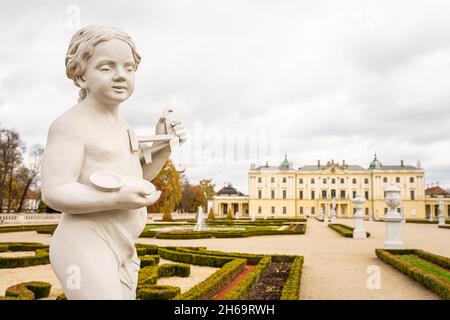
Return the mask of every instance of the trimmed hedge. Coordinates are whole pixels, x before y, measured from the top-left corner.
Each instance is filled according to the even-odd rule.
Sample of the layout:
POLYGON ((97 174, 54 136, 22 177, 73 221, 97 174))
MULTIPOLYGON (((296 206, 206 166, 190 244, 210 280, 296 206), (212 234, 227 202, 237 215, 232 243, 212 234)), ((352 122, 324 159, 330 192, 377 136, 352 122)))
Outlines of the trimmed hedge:
POLYGON ((139 257, 141 261, 141 267, 144 267, 154 265, 158 265, 159 263, 160 257, 157 255, 151 255, 149 256, 143 256, 139 257))
POLYGON ((209 251, 205 249, 207 248, 198 248, 201 250, 196 250, 191 248, 187 248, 181 247, 176 249, 179 252, 191 253, 195 254, 199 253, 203 255, 207 255, 223 257, 228 257, 245 259, 247 260, 247 264, 252 265, 257 265, 259 262, 264 256, 265 255, 252 254, 234 253, 215 251, 209 251))
POLYGON ((166 285, 149 285, 141 287, 137 292, 136 298, 140 300, 169 300, 175 297, 180 294, 181 290, 177 287, 166 285))
POLYGON ((180 252, 178 251, 164 248, 160 248, 158 252, 161 257, 173 261, 191 264, 204 266, 217 267, 221 267, 234 259, 234 258, 230 257, 220 256, 215 256, 193 253, 180 252))
POLYGON ((2 243, 2 246, 7 246, 9 249, 4 251, 8 251, 18 252, 23 251, 35 251, 35 256, 9 257, 0 257, 0 268, 15 268, 32 266, 48 264, 50 263, 49 259, 48 246, 36 243, 2 243))
POLYGON ((139 270, 138 279, 138 291, 140 286, 157 284, 156 283, 158 279, 158 268, 157 264, 152 266, 144 267, 139 270))
MULTIPOLYGON (((346 237, 353 238, 353 232, 354 228, 353 227, 342 224, 328 224, 328 228, 329 227, 334 230, 341 234, 342 236, 346 237)), ((367 237, 370 237, 370 233, 368 232, 366 232, 367 237)))
POLYGON ((202 282, 196 285, 192 288, 183 294, 179 295, 174 299, 178 300, 205 300, 210 299, 229 283, 233 278, 243 270, 246 264, 246 259, 236 259, 227 263, 219 270, 202 282))
POLYGON ((158 246, 149 244, 137 244, 135 245, 139 256, 139 252, 143 252, 142 256, 149 255, 157 255, 158 253, 158 246), (145 249, 145 251, 141 250, 144 249, 145 249))
POLYGON ((280 300, 298 300, 299 296, 301 283, 302 271, 304 260, 304 256, 298 256, 293 261, 289 275, 283 287, 281 295, 280 300))
POLYGON ((437 294, 444 299, 450 300, 450 282, 447 281, 433 274, 424 271, 411 263, 400 258, 398 255, 409 254, 414 254, 423 259, 440 264, 444 261, 443 267, 447 269, 450 263, 450 259, 445 257, 439 256, 420 250, 394 250, 376 249, 375 252, 378 258, 406 275, 410 277, 437 294))
POLYGON ((430 221, 426 219, 405 219, 406 223, 410 223, 427 224, 437 224, 438 222, 438 220, 436 220, 430 221))
POLYGON ((243 299, 248 295, 251 290, 258 282, 265 271, 272 261, 270 256, 265 256, 267 257, 262 258, 255 268, 255 269, 248 273, 244 279, 235 287, 224 296, 222 300, 239 300, 243 299))
POLYGON ((17 232, 36 231, 39 229, 45 229, 49 227, 53 227, 56 228, 56 224, 47 224, 45 225, 34 225, 14 226, 0 226, 0 233, 17 232))
POLYGON ((445 229, 450 229, 450 225, 440 225, 437 227, 445 229))
POLYGON ((163 264, 158 266, 158 276, 159 278, 164 277, 170 277, 174 276, 183 277, 189 277, 190 273, 190 265, 188 264, 178 263, 180 264, 163 264))
POLYGON ((31 300, 40 299, 48 296, 51 288, 51 284, 44 282, 31 281, 33 282, 28 282, 20 283, 10 287, 6 290, 5 295, 7 297, 17 298, 23 300, 31 300))

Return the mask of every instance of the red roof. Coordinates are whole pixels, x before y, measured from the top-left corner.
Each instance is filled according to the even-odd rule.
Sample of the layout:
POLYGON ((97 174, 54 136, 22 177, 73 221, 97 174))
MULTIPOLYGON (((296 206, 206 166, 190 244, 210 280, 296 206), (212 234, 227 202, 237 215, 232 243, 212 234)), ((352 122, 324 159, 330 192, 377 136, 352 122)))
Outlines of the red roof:
POLYGON ((28 190, 27 195, 27 197, 25 198, 29 199, 33 199, 37 200, 39 198, 39 194, 38 193, 31 190, 28 190))
POLYGON ((425 194, 428 195, 432 195, 430 196, 437 195, 450 195, 447 191, 438 186, 434 186, 436 187, 431 187, 425 190, 425 194))

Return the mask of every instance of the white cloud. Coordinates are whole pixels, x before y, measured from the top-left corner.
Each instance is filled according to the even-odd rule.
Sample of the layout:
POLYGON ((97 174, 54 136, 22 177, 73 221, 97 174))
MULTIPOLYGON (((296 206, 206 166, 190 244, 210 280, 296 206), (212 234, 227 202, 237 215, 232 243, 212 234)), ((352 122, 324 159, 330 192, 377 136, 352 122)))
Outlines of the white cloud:
POLYGON ((450 82, 450 4, 446 1, 433 1, 433 5, 420 1, 308 1, 165 1, 161 0, 128 2, 122 1, 62 1, 32 2, 5 0, 0 3, 0 24, 3 44, 0 53, 0 124, 18 129, 28 144, 45 141, 49 122, 76 102, 77 90, 65 76, 64 58, 68 43, 74 31, 66 27, 75 21, 72 11, 66 12, 70 6, 79 5, 81 24, 112 24, 122 28, 133 36, 143 59, 137 74, 137 87, 135 93, 122 107, 122 113, 136 130, 143 133, 150 131, 165 105, 173 106, 186 127, 191 138, 184 147, 188 166, 187 175, 194 181, 211 177, 219 187, 224 181, 232 182, 242 191, 247 192, 247 168, 254 158, 220 153, 211 159, 200 163, 191 160, 209 148, 214 132, 216 140, 231 134, 238 138, 238 146, 254 144, 254 137, 269 131, 275 133, 277 154, 263 154, 259 162, 266 158, 273 164, 281 163, 284 151, 299 166, 334 159, 367 166, 376 150, 383 163, 397 163, 402 159, 412 164, 420 158, 427 174, 427 181, 438 181, 450 188, 450 92, 447 87, 450 82), (200 123, 204 129, 204 137, 196 136, 194 129, 200 123))

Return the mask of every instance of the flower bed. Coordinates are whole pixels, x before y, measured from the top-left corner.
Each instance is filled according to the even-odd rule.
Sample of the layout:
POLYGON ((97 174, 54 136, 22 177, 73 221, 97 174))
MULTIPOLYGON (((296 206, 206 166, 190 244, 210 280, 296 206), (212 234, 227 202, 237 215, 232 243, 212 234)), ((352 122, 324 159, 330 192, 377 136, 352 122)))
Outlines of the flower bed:
POLYGON ((420 283, 425 287, 436 293, 444 299, 450 300, 450 259, 446 257, 437 255, 421 250, 414 249, 398 250, 375 249, 376 254, 381 260, 420 283))

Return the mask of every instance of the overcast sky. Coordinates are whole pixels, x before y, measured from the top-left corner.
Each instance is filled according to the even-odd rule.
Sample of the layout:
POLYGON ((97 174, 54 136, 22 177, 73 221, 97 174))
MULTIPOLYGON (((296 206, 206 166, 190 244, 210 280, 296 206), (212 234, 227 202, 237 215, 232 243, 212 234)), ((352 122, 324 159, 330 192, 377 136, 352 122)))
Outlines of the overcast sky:
POLYGON ((218 188, 231 181, 241 192, 247 192, 247 174, 250 163, 278 165, 287 153, 288 159, 298 166, 331 160, 367 167, 376 153, 383 164, 415 164, 420 159, 426 171, 426 183, 439 182, 443 187, 450 187, 450 1, 264 1, 172 0, 126 1, 34 1, 2 0, 0 4, 0 126, 17 129, 27 144, 44 143, 50 122, 77 102, 78 90, 65 75, 64 59, 70 38, 78 28, 92 24, 106 24, 120 27, 134 38, 142 60, 136 75, 136 91, 121 107, 121 112, 138 134, 150 134, 165 105, 175 109, 174 117, 184 122, 189 140, 182 148, 188 176, 194 183, 203 178, 212 178, 218 188))

